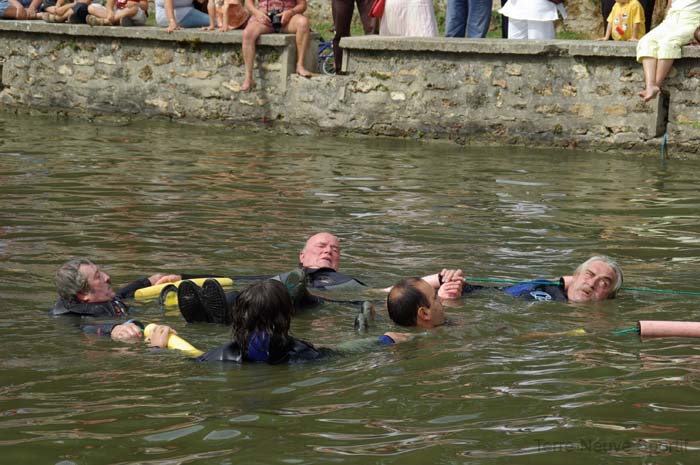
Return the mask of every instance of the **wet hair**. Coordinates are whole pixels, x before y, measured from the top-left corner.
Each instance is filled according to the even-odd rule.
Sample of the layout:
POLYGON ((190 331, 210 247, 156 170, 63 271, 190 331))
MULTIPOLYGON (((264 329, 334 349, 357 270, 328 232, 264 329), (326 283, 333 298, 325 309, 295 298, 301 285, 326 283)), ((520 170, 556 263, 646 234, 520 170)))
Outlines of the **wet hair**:
POLYGON ((392 320, 397 324, 403 326, 416 326, 418 309, 422 306, 429 307, 430 303, 427 298, 416 285, 423 280, 419 277, 410 277, 400 281, 392 287, 387 297, 387 306, 388 312, 392 320))
POLYGON ((598 261, 605 263, 612 268, 616 278, 613 288, 606 298, 611 299, 615 298, 623 283, 623 273, 621 268, 617 262, 608 256, 602 255, 594 255, 576 268, 574 272, 574 276, 578 275, 592 263, 598 261))
POLYGON ((75 258, 59 267, 55 274, 55 282, 59 296, 67 303, 74 303, 78 302, 77 294, 81 292, 86 293, 90 292, 90 284, 87 276, 80 272, 81 265, 95 265, 88 258, 75 258))
POLYGON ((270 336, 270 352, 275 348, 281 349, 285 347, 290 339, 289 333, 291 318, 294 312, 293 302, 284 284, 276 280, 266 280, 254 283, 243 289, 237 297, 233 307, 232 338, 245 354, 248 349, 251 337, 258 335, 270 336))

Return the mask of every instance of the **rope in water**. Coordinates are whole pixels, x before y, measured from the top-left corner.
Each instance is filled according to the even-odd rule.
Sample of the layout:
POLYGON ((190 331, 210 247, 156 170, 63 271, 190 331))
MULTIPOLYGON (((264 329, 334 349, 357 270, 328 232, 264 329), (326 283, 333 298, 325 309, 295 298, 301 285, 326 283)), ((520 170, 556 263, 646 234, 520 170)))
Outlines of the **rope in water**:
POLYGON ((639 334, 640 332, 640 328, 638 327, 635 327, 631 328, 613 331, 613 334, 618 335, 622 335, 630 333, 639 334))
MULTIPOLYGON (((522 284, 539 284, 558 285, 560 281, 527 281, 493 278, 483 278, 467 277, 464 281, 473 282, 488 282, 499 283, 522 284)), ((657 293, 680 295, 689 295, 700 296, 700 292, 692 291, 680 291, 674 290, 656 289, 637 287, 626 287, 622 286, 620 290, 640 292, 657 293)))

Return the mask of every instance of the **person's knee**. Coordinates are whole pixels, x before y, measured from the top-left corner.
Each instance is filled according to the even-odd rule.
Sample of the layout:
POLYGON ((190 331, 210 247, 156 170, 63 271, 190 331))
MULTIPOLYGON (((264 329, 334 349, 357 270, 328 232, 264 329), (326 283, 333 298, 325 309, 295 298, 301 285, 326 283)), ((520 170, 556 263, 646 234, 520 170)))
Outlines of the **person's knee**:
POLYGON ((250 42, 254 43, 259 35, 258 31, 253 27, 249 26, 248 26, 244 29, 243 34, 243 43, 245 44, 250 42))
POLYGON ((295 17, 296 21, 295 22, 296 30, 303 33, 305 32, 309 32, 310 30, 310 25, 309 20, 306 16, 300 15, 296 15, 295 17))
POLYGON ((22 7, 19 7, 15 9, 14 14, 14 18, 20 20, 24 20, 28 18, 28 13, 26 9, 22 7))

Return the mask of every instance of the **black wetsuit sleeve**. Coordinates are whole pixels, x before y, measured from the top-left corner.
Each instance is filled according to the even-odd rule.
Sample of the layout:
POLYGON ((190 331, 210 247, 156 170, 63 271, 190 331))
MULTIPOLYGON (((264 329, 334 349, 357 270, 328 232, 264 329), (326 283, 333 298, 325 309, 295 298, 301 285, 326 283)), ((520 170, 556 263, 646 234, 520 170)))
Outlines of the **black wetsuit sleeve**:
POLYGON ((134 293, 138 290, 152 285, 147 277, 142 277, 127 285, 119 289, 116 293, 116 297, 119 299, 129 299, 134 297, 134 293))
POLYGON ((84 324, 80 325, 80 329, 86 334, 89 334, 101 336, 110 336, 112 329, 118 324, 114 323, 105 323, 103 324, 84 324))
POLYGON ((181 274, 181 279, 184 280, 188 280, 204 278, 215 278, 226 277, 221 275, 203 274, 181 274))
POLYGON ((317 350, 325 349, 331 351, 334 355, 354 354, 366 352, 370 352, 384 348, 396 342, 388 336, 383 335, 378 337, 371 337, 346 341, 335 346, 335 349, 319 348, 317 350))

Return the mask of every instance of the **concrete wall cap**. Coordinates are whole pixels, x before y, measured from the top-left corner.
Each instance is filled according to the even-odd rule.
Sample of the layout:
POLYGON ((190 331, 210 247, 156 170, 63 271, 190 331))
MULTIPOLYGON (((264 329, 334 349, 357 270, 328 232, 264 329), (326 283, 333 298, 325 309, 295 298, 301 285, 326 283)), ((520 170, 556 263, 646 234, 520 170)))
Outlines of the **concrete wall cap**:
MULTIPOLYGON (((151 26, 135 27, 106 26, 96 27, 91 27, 87 25, 46 23, 42 21, 29 21, 1 20, 0 25, 0 31, 6 31, 38 33, 61 35, 76 37, 91 37, 122 38, 138 40, 155 40, 177 42, 237 44, 242 44, 243 31, 239 30, 222 33, 214 31, 204 31, 197 29, 180 29, 168 34, 164 28, 151 26)), ((262 34, 256 44, 267 46, 286 46, 295 44, 295 36, 291 34, 262 34)), ((312 40, 317 38, 318 34, 312 33, 312 40)))
MULTIPOLYGON (((353 50, 401 51, 459 53, 495 54, 539 55, 552 56, 590 56, 613 57, 636 57, 636 43, 632 42, 577 40, 518 40, 496 39, 476 39, 433 37, 399 37, 368 35, 369 36, 346 37, 341 40, 340 44, 344 49, 353 50)), ((689 58, 700 57, 700 47, 694 46, 685 46, 683 50, 683 58, 689 58)))

